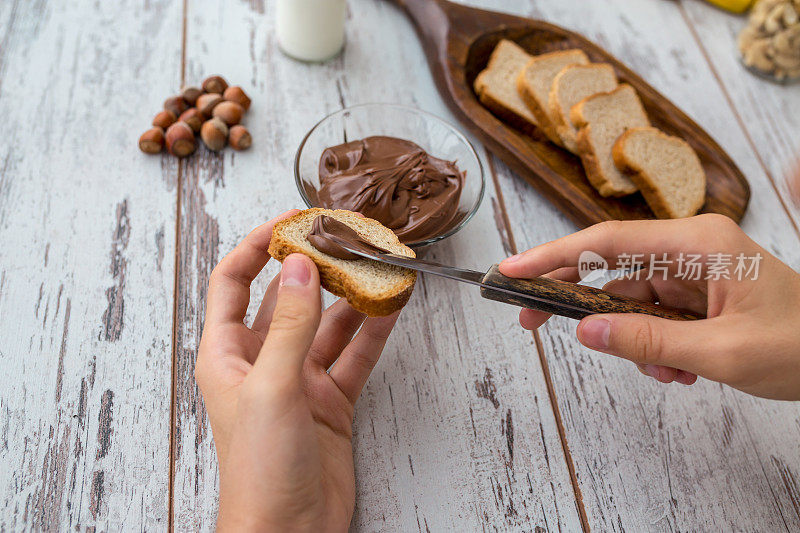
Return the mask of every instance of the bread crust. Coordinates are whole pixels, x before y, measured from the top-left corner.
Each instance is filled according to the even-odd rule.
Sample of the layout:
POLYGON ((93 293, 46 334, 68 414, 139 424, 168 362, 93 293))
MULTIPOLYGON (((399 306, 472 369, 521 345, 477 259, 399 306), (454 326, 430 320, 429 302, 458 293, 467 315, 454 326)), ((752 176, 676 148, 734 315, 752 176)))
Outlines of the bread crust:
POLYGON ((596 189, 601 196, 606 197, 620 197, 635 193, 637 188, 633 187, 623 189, 619 189, 611 185, 611 183, 603 177, 603 173, 598 159, 596 155, 597 151, 591 143, 591 125, 586 125, 579 129, 576 141, 577 152, 582 161, 587 178, 592 186, 596 189))
MULTIPOLYGON (((652 127, 646 128, 631 128, 621 135, 612 148, 612 156, 615 164, 619 170, 629 176, 639 189, 653 213, 659 218, 664 219, 680 218, 696 214, 702 207, 705 202, 705 195, 695 200, 694 204, 689 209, 690 213, 679 213, 674 210, 671 202, 664 195, 662 189, 656 185, 657 181, 642 167, 632 160, 628 158, 625 149, 625 145, 627 141, 642 130, 651 131, 666 141, 684 145, 689 149, 696 159, 697 164, 702 167, 696 153, 685 140, 668 135, 663 132, 652 127)), ((703 184, 705 189, 706 183, 705 174, 703 174, 703 184)))
POLYGON ((532 136, 537 136, 540 130, 538 126, 532 123, 526 118, 520 115, 500 102, 491 97, 486 90, 478 94, 479 101, 494 114, 503 121, 514 127, 522 132, 532 136))
POLYGON ((610 69, 613 74, 613 67, 605 63, 595 63, 597 64, 579 65, 581 64, 570 65, 561 70, 556 76, 551 87, 548 97, 548 112, 551 118, 551 122, 555 133, 558 137, 562 146, 574 154, 578 155, 577 139, 577 133, 573 137, 572 124, 568 124, 565 117, 569 118, 570 110, 564 110, 560 100, 558 89, 562 78, 573 66, 579 66, 582 68, 590 68, 594 70, 606 70, 610 69))
MULTIPOLYGON (((396 286, 388 287, 384 293, 377 297, 366 294, 355 277, 341 266, 341 261, 310 247, 315 252, 309 253, 308 247, 303 247, 287 234, 289 229, 301 219, 314 218, 322 214, 356 216, 353 212, 345 210, 332 210, 317 208, 311 208, 300 212, 276 224, 274 228, 268 251, 271 257, 281 262, 292 253, 301 253, 309 257, 315 264, 319 272, 322 287, 337 296, 345 298, 354 309, 372 317, 385 316, 401 309, 408 301, 413 291, 417 276, 416 271, 405 269, 403 278, 396 286)), ((390 230, 375 220, 364 217, 360 219, 362 223, 373 226, 383 232, 390 232, 396 241, 397 245, 401 246, 409 257, 415 257, 413 250, 402 244, 390 230)))
POLYGON ((517 81, 517 89, 522 99, 537 121, 541 130, 548 139, 552 142, 563 147, 563 144, 554 127, 549 117, 544 110, 539 104, 534 95, 532 90, 526 80, 524 69, 520 74, 517 81))
MULTIPOLYGON (((563 147, 564 145, 555 128, 552 118, 549 114, 548 101, 540 102, 535 93, 534 89, 528 81, 526 74, 529 68, 544 61, 549 61, 555 58, 571 56, 580 56, 588 64, 588 58, 583 50, 577 49, 572 49, 547 53, 533 57, 518 75, 517 82, 517 90, 526 105, 536 119, 542 131, 551 142, 563 147)), ((584 63, 576 62, 569 64, 586 64, 584 63)))
MULTIPOLYGON (((536 137, 540 130, 539 125, 531 121, 529 117, 522 115, 502 102, 494 98, 490 93, 490 88, 486 80, 492 70, 496 67, 495 63, 503 60, 498 51, 505 40, 515 47, 520 47, 515 42, 504 39, 497 44, 490 57, 485 68, 478 75, 475 79, 473 86, 480 102, 494 114, 502 120, 525 133, 536 137)), ((536 121, 536 116, 531 113, 536 121)))
MULTIPOLYGON (((592 126, 584 116, 584 110, 586 105, 593 100, 600 97, 605 97, 624 90, 633 90, 630 85, 623 83, 613 90, 605 93, 599 93, 583 99, 570 110, 570 119, 578 129, 576 140, 577 151, 583 163, 587 178, 603 197, 620 197, 635 193, 637 188, 633 181, 629 184, 615 184, 605 176, 598 157, 598 149, 592 144, 592 126)), ((643 106, 639 103, 642 114, 646 116, 643 106)))

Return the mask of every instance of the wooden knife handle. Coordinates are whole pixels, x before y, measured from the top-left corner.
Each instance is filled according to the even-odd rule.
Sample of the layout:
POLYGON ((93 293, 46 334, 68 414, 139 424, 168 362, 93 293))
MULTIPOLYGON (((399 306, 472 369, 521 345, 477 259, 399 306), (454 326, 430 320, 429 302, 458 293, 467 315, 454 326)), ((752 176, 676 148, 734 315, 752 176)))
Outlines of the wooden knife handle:
POLYGON ((704 317, 688 311, 677 310, 646 302, 594 288, 569 282, 539 277, 531 280, 510 278, 500 273, 497 265, 493 265, 482 279, 484 284, 521 293, 517 295, 481 287, 481 295, 485 298, 575 319, 581 319, 591 314, 606 313, 640 313, 673 320, 696 320, 704 317), (544 303, 524 295, 549 299, 553 304, 544 303))

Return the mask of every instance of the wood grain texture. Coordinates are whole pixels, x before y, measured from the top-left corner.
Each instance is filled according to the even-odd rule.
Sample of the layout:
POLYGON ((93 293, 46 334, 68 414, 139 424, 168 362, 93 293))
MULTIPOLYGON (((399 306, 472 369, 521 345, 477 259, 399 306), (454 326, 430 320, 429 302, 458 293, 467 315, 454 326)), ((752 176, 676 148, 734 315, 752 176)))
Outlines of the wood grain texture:
MULTIPOLYGON (((640 375, 629 363, 581 348, 574 336, 575 323, 556 317, 543 328, 540 339, 549 365, 591 528, 604 531, 737 530, 794 530, 800 525, 796 502, 797 458, 800 454, 800 410, 797 405, 755 399, 720 385, 702 381, 693 387, 664 386, 640 375)), ((521 14, 544 18, 585 33, 642 73, 656 88, 683 106, 731 153, 750 179, 754 197, 743 227, 751 236, 797 269, 800 264, 800 249, 789 221, 744 136, 699 51, 684 46, 691 35, 678 10, 671 3, 611 1, 598 5, 575 0, 549 4, 531 3, 524 9, 510 2, 504 6, 521 14), (579 9, 584 16, 573 16, 579 9)), ((512 232, 521 250, 575 231, 575 227, 499 161, 494 164, 508 211, 512 232), (538 214, 532 224, 529 213, 538 214)))
POLYGON ((178 72, 176 58, 161 51, 180 44, 180 2, 169 1, 96 3, 90 2, 5 1, 0 3, 0 129, 4 142, 0 148, 0 430, 0 531, 164 529, 167 522, 170 365, 174 214, 174 167, 169 160, 141 155, 135 142, 175 80, 164 77, 178 72))
POLYGON ((694 320, 700 317, 692 313, 672 309, 605 291, 594 287, 541 277, 530 279, 509 278, 500 273, 499 265, 495 264, 487 272, 482 282, 500 291, 484 287, 480 289, 483 297, 498 301, 579 320, 592 314, 603 313, 641 313, 673 320, 694 320))
MULTIPOLYGON (((451 281, 421 279, 356 409, 355 454, 358 496, 353 530, 431 529, 580 529, 575 503, 542 376, 531 339, 515 326, 516 310, 481 299, 477 291, 455 290, 451 281)), ((323 116, 343 106, 379 99, 415 105, 448 117, 426 71, 410 25, 399 11, 378 1, 357 6, 358 25, 351 8, 345 54, 325 65, 308 65, 289 60, 277 50, 272 27, 274 4, 267 4, 264 16, 244 5, 209 1, 188 3, 187 81, 218 71, 250 92, 254 103, 245 120, 253 135, 253 148, 249 152, 214 155, 202 152, 187 161, 181 199, 182 204, 178 314, 177 418, 174 489, 175 528, 181 530, 214 528, 217 474, 212 439, 192 375, 209 269, 254 226, 291 207, 302 207, 290 170, 295 149, 308 129, 323 116), (378 41, 385 61, 372 62, 378 41), (409 79, 408 71, 421 74, 409 79)), ((493 214, 494 198, 490 197, 466 231, 431 250, 433 259, 486 268, 486 255, 505 255, 493 214), (479 252, 473 242, 487 243, 479 252)), ((253 307, 277 266, 272 263, 258 280, 253 295, 253 307)))
POLYGON ((800 224, 800 111, 797 106, 800 95, 800 84, 785 86, 775 84, 747 73, 740 63, 736 42, 738 34, 747 22, 745 16, 722 15, 712 7, 702 2, 690 1, 681 1, 680 5, 683 13, 706 57, 710 63, 709 67, 720 82, 729 104, 734 107, 736 114, 749 142, 755 150, 757 159, 782 199, 785 207, 792 216, 796 231, 800 224))

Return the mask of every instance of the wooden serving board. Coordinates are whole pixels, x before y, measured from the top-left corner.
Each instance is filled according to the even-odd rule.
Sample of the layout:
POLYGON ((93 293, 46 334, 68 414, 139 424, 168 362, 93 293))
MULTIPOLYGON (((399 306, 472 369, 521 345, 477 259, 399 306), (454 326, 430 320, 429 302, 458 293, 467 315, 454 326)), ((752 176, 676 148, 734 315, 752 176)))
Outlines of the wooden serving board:
POLYGON ((480 103, 473 89, 474 78, 484 69, 495 46, 502 39, 511 39, 533 55, 579 47, 595 62, 606 62, 613 66, 620 81, 630 84, 637 90, 653 126, 686 140, 697 152, 707 176, 707 198, 701 212, 722 214, 740 222, 749 203, 750 189, 746 179, 725 151, 698 125, 677 107, 609 53, 578 34, 544 22, 460 5, 444 0, 393 0, 408 12, 415 24, 440 93, 454 114, 496 155, 582 227, 603 221, 655 218, 640 193, 621 198, 604 198, 589 184, 579 158, 543 138, 530 136, 501 121, 480 103))

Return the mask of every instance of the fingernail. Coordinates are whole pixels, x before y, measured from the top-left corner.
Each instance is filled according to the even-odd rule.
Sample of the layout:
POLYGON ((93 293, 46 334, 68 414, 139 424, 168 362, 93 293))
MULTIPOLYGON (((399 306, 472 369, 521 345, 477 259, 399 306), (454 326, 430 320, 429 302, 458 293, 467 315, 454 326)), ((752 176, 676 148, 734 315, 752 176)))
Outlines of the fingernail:
POLYGON ((308 267, 307 261, 300 257, 295 257, 291 255, 284 260, 282 267, 280 286, 304 286, 308 284, 310 280, 310 271, 308 267))
POLYGON ((512 263, 518 261, 522 256, 522 254, 518 254, 511 256, 503 260, 502 263, 512 263))
POLYGON ((611 325, 609 321, 601 318, 586 320, 580 330, 581 342, 587 347, 599 350, 607 349, 609 344, 610 330, 611 325))
POLYGON ((659 379, 660 371, 658 365, 646 364, 643 367, 644 372, 651 377, 655 378, 657 380, 659 379))

